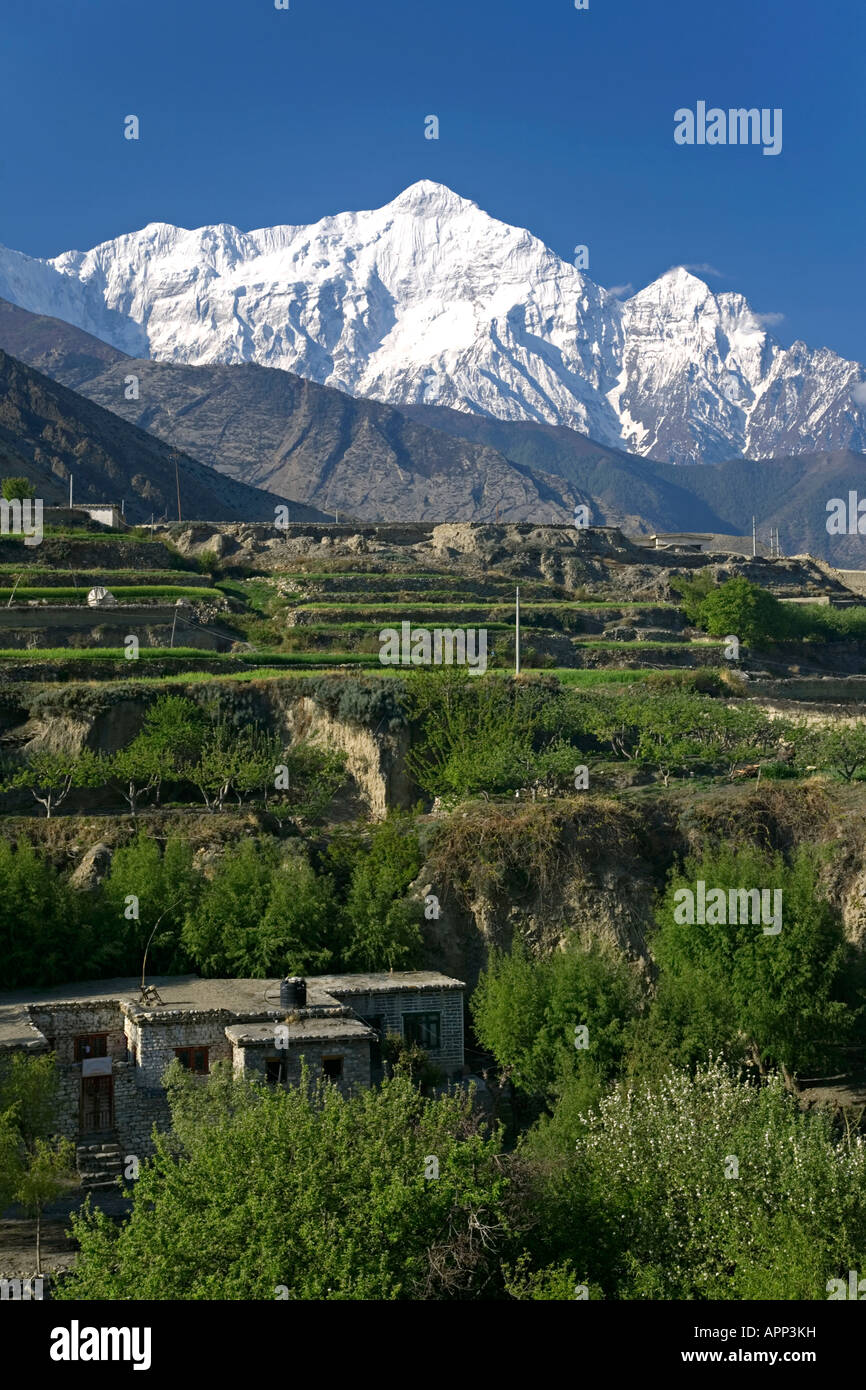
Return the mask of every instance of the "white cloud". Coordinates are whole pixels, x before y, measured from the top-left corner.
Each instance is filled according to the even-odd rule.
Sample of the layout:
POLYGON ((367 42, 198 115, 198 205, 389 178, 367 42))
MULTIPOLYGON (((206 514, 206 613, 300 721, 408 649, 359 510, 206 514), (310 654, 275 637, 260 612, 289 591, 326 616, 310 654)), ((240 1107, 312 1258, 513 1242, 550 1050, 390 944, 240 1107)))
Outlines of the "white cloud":
POLYGON ((853 399, 857 404, 866 405, 866 382, 859 382, 853 386, 851 393, 853 399))
POLYGON ((760 325, 765 327, 778 325, 785 320, 785 313, 777 312, 757 313, 753 312, 753 317, 760 325))
POLYGON ((629 283, 621 285, 611 286, 608 291, 612 295, 617 298, 626 298, 634 289, 633 283, 629 283))
POLYGON ((697 263, 693 264, 686 264, 679 267, 671 267, 671 269, 680 268, 695 274, 701 274, 714 276, 719 278, 723 278, 723 273, 710 264, 706 263, 697 263))

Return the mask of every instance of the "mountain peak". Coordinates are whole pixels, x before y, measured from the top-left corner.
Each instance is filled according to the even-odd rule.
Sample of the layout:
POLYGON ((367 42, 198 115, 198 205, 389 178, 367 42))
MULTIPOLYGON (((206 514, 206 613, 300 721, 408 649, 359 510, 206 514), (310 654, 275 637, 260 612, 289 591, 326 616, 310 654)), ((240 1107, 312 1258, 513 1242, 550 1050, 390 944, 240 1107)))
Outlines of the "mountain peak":
POLYGON ((861 380, 861 369, 825 350, 785 349, 768 336, 742 296, 711 290, 699 274, 678 264, 625 301, 613 298, 542 242, 432 179, 420 179, 383 207, 337 214, 306 226, 285 225, 245 232, 221 222, 191 233, 159 222, 96 249, 43 261, 0 250, 0 296, 26 309, 63 318, 132 356, 197 365, 254 363, 291 372, 350 394, 404 405, 427 404, 505 420, 535 420, 579 430, 598 442, 678 464, 866 445, 866 401, 852 400, 850 382, 861 380))
POLYGON ((477 206, 471 200, 465 199, 443 184, 424 178, 410 185, 387 206, 407 211, 418 210, 424 212, 458 211, 464 208, 477 206))

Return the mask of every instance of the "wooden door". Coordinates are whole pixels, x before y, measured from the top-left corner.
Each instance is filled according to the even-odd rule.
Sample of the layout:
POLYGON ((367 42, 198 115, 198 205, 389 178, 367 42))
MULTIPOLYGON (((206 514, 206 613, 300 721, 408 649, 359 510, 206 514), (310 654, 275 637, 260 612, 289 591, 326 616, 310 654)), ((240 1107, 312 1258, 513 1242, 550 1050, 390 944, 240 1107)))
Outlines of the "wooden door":
POLYGON ((82 1077, 81 1084, 80 1113, 80 1132, 84 1134, 97 1133, 112 1130, 114 1121, 113 1112, 113 1077, 108 1075, 100 1076, 82 1077))

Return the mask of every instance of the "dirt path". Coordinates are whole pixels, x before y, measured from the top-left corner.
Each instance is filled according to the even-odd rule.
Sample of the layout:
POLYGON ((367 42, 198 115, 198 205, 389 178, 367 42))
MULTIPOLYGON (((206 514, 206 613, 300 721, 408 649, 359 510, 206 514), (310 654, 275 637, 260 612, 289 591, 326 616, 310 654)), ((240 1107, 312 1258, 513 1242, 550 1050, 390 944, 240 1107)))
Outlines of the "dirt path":
MULTIPOLYGON (((83 1205, 84 1193, 79 1189, 47 1208, 42 1221, 42 1270, 44 1275, 68 1273, 74 1266, 78 1247, 68 1234, 70 1214, 83 1205)), ((36 1272, 36 1222, 15 1208, 9 1208, 0 1215, 0 1278, 32 1278, 36 1272)), ((91 1194, 93 1206, 118 1219, 129 1211, 131 1203, 114 1191, 91 1194)))

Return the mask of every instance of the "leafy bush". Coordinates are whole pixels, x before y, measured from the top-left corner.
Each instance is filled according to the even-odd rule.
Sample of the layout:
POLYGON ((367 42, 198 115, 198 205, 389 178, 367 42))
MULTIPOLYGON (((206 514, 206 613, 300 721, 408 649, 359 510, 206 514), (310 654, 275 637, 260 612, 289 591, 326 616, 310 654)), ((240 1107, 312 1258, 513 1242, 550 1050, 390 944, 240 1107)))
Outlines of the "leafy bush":
POLYGON ((575 1146, 555 1168, 546 1162, 536 1195, 543 1226, 533 1246, 535 1268, 573 1268, 583 1283, 600 1286, 603 1298, 693 1300, 826 1299, 828 1279, 862 1266, 866 1242, 866 1145, 861 1138, 836 1140, 828 1115, 803 1111, 775 1075, 762 1086, 745 1085, 720 1062, 701 1065, 694 1075, 670 1070, 656 1080, 619 1084, 585 1117, 575 1146))
POLYGON ((98 1211, 72 1218, 80 1253, 75 1270, 57 1295, 65 1299, 196 1299, 385 1300, 475 1298, 497 1291, 499 1252, 509 1235, 508 1184, 498 1152, 498 1136, 485 1137, 463 1094, 425 1100, 404 1076, 346 1098, 330 1083, 272 1090, 231 1076, 230 1068, 218 1064, 204 1088, 175 1068, 169 1091, 174 1133, 157 1139, 157 1157, 143 1165, 133 1193, 131 1216, 119 1226, 98 1211), (438 1159, 438 1177, 432 1182, 426 1174, 429 1155, 438 1159))
POLYGON ((636 972, 619 953, 594 942, 587 947, 573 945, 540 961, 533 959, 519 941, 510 954, 492 953, 486 971, 481 976, 470 1005, 477 1035, 483 1047, 495 1056, 498 1066, 524 1091, 548 1100, 569 1080, 582 1079, 586 1103, 597 1097, 601 1084, 611 1079, 619 1069, 634 1022, 642 1010, 642 988, 636 972), (577 1027, 587 1029, 586 1037, 576 1035, 577 1027))
POLYGON ((802 848, 788 865, 783 858, 748 849, 739 852, 726 846, 698 860, 693 858, 672 874, 658 913, 659 928, 650 945, 661 973, 647 1028, 641 1041, 650 1065, 661 1056, 688 1066, 714 1052, 722 1052, 732 1061, 750 1062, 762 1071, 774 1066, 791 1073, 830 1064, 839 1047, 857 1031, 862 1032, 862 1009, 846 996, 851 959, 839 916, 819 890, 815 848, 802 848), (729 916, 730 892, 757 890, 781 893, 781 930, 775 933, 770 922, 689 921, 682 890, 695 895, 697 880, 724 893, 724 915, 707 905, 706 916, 729 916))

